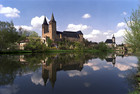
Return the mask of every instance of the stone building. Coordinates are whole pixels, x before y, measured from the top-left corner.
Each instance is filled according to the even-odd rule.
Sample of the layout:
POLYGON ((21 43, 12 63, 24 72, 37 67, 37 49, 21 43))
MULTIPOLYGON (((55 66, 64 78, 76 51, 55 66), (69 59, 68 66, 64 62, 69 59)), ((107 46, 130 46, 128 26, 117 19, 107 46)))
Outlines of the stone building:
POLYGON ((112 38, 113 39, 107 39, 105 42, 108 47, 113 48, 111 47, 116 47, 116 44, 114 34, 112 38))
POLYGON ((83 33, 80 31, 74 32, 70 31, 66 31, 60 32, 62 31, 57 31, 56 24, 56 22, 54 18, 54 15, 52 14, 51 20, 50 20, 48 25, 47 21, 45 16, 44 19, 44 21, 42 25, 42 38, 44 38, 48 39, 49 38, 53 41, 59 41, 65 39, 65 40, 74 41, 82 42, 83 40, 83 33))

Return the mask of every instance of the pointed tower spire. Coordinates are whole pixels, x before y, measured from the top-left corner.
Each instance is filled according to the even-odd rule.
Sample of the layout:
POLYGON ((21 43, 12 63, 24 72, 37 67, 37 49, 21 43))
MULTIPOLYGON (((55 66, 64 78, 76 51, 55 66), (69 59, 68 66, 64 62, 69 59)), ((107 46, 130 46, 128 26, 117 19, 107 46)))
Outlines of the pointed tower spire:
POLYGON ((54 16, 52 12, 51 20, 49 20, 55 22, 54 16))
POLYGON ((114 38, 114 33, 113 36, 114 38))
POLYGON ((48 25, 47 21, 45 16, 44 15, 44 20, 43 25, 48 25))

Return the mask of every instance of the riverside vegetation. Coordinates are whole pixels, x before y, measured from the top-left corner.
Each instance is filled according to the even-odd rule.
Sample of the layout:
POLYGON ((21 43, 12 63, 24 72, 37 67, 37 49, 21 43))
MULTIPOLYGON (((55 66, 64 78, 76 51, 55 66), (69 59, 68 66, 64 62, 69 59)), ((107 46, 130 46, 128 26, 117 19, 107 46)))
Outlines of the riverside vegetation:
POLYGON ((140 56, 139 58, 140 54, 139 55, 140 51, 140 43, 139 45, 140 41, 140 5, 139 8, 137 10, 133 10, 131 16, 127 19, 129 20, 125 19, 127 26, 128 27, 124 30, 126 31, 124 38, 125 38, 125 42, 130 45, 133 50, 133 51, 136 55, 138 59, 138 63, 137 72, 136 74, 133 74, 132 78, 134 78, 133 83, 135 83, 135 89, 132 93, 131 91, 130 94, 140 94, 140 83, 139 85, 140 81, 140 62, 139 64, 140 60, 140 56))
POLYGON ((73 42, 66 40, 55 42, 54 42, 49 39, 47 40, 48 46, 45 44, 41 42, 41 39, 35 31, 30 31, 24 30, 21 26, 18 31, 14 26, 13 22, 2 22, 0 21, 0 52, 3 53, 20 53, 43 52, 73 52, 77 51, 88 52, 103 52, 112 51, 104 44, 106 43, 100 42, 99 44, 95 44, 92 42, 85 39, 84 40, 82 43, 78 42, 73 42), (28 40, 27 44, 25 46, 25 50, 19 50, 19 42, 23 40, 28 40))

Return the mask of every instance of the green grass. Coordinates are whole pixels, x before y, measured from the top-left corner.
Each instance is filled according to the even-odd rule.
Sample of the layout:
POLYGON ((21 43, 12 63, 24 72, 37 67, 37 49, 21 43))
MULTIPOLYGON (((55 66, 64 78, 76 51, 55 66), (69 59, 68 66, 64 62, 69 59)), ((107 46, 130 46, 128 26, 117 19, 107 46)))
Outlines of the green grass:
MULTIPOLYGON (((79 52, 92 53, 102 53, 103 51, 98 50, 94 49, 90 50, 89 49, 79 50, 59 50, 53 49, 49 49, 49 50, 42 52, 34 52, 37 53, 66 53, 79 52)), ((22 50, 19 50, 15 51, 1 51, 0 54, 12 54, 25 53, 34 53, 32 51, 22 50)), ((110 50, 106 50, 108 51, 104 51, 107 52, 113 52, 110 50)))
POLYGON ((0 54, 11 54, 24 53, 32 53, 32 51, 20 50, 16 50, 18 51, 0 51, 0 54))

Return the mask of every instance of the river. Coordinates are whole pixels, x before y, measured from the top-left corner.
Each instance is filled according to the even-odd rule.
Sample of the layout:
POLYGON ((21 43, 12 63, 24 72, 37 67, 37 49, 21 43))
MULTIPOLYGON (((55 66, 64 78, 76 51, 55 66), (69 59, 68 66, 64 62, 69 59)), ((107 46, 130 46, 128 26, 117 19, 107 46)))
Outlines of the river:
POLYGON ((135 84, 133 80, 135 72, 136 73, 137 72, 138 60, 136 56, 128 55, 121 55, 119 56, 115 54, 108 54, 102 55, 86 53, 56 53, 54 54, 33 54, 11 55, 0 55, 0 94, 128 94, 134 90, 135 84))

